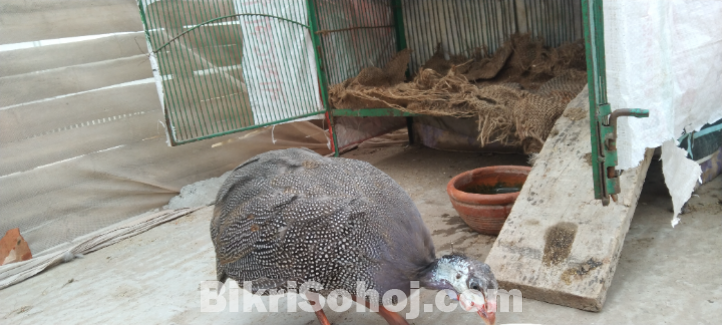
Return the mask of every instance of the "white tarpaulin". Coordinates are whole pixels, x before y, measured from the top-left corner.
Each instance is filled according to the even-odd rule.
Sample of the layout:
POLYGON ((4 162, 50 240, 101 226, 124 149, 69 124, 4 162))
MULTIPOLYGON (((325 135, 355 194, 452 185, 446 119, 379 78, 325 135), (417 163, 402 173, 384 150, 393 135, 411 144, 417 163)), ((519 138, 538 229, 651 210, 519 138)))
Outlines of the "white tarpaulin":
MULTIPOLYGON (((722 15, 722 1, 679 0, 675 1, 604 1, 605 46, 608 99, 613 109, 624 108, 642 108, 651 110, 649 118, 621 118, 618 123, 619 168, 628 169, 637 166, 642 159, 646 148, 658 147, 667 141, 675 141, 685 133, 698 130, 705 124, 722 119, 722 28, 720 22, 722 15)), ((681 163, 687 154, 682 150, 663 153, 665 176, 676 175, 665 179, 674 201, 675 221, 682 204, 689 198, 692 190, 687 184, 699 178, 699 167, 681 163)), ((669 151, 676 146, 663 146, 669 151)))

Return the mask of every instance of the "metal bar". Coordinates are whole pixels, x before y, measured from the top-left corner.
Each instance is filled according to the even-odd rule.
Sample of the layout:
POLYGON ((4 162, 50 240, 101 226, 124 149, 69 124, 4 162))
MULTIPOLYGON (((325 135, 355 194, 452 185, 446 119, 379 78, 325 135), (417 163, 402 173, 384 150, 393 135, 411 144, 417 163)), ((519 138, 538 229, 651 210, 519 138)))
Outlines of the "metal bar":
POLYGON ((397 52, 403 50, 407 48, 407 43, 405 35, 404 23, 402 5, 401 0, 391 0, 391 2, 393 13, 393 24, 395 31, 397 52))
MULTIPOLYGON (((241 67, 240 68, 240 73, 236 71, 231 71, 230 76, 231 78, 235 78, 240 74, 241 86, 240 84, 241 94, 236 102, 234 100, 236 110, 240 109, 241 114, 237 114, 238 127, 243 127, 251 125, 254 123, 250 100, 250 94, 248 89, 247 80, 244 74, 245 72, 242 66, 243 58, 244 57, 243 50, 245 39, 242 33, 242 29, 240 25, 242 21, 240 18, 235 20, 239 23, 239 28, 227 29, 225 35, 229 35, 238 40, 238 43, 235 48, 240 56, 241 67)), ((222 79, 219 74, 219 79, 222 79)))
MULTIPOLYGON (((227 123, 223 129, 244 127, 240 119, 241 114, 235 114, 240 104, 237 100, 234 100, 234 88, 229 89, 229 85, 223 82, 220 75, 221 71, 221 68, 214 68, 212 79, 214 89, 218 88, 224 98, 219 98, 219 101, 223 101, 223 110, 225 115, 223 120, 227 123)), ((220 28, 215 31, 216 37, 220 37, 220 39, 230 39, 227 28, 220 28)), ((214 55, 221 61, 224 57, 224 51, 217 43, 215 47, 214 55)), ((213 1, 213 15, 221 15, 222 12, 218 6, 218 2, 213 1)), ((243 87, 241 83, 240 91, 243 95, 243 87)))
POLYGON ((407 127, 407 132, 409 141, 409 145, 415 145, 414 136, 413 129, 414 131, 413 124, 413 117, 410 116, 405 118, 406 119, 407 127))
POLYGON ((335 109, 331 110, 333 116, 341 116, 364 117, 399 117, 419 116, 421 115, 402 111, 392 108, 365 108, 363 109, 335 109))
POLYGON ((316 111, 314 112, 286 118, 282 120, 265 123, 242 128, 231 130, 226 131, 216 134, 202 136, 186 140, 178 141, 175 143, 179 145, 185 144, 222 136, 248 130, 279 124, 292 121, 298 119, 311 116, 318 115, 325 113, 322 109, 321 111, 316 111))
POLYGON ((605 57, 603 14, 603 5, 602 0, 584 0, 583 5, 585 24, 585 39, 587 47, 587 57, 590 104, 590 125, 592 148, 592 161, 595 190, 595 197, 602 200, 603 205, 609 204, 609 197, 616 201, 616 196, 621 190, 618 175, 616 168, 618 161, 616 141, 617 137, 617 118, 621 116, 640 117, 650 116, 648 110, 638 109, 618 109, 612 114, 611 105, 607 103, 606 86, 605 57))
MULTIPOLYGON (((275 25, 274 31, 276 30, 282 35, 274 35, 274 37, 285 41, 283 43, 280 47, 273 47, 275 54, 280 54, 278 58, 286 58, 290 57, 292 47, 289 47, 290 40, 288 40, 288 35, 293 35, 292 30, 298 26, 294 25, 289 26, 277 20, 274 20, 270 23, 275 25)), ((294 92, 291 100, 297 103, 313 103, 313 100, 308 97, 308 94, 313 92, 313 87, 310 89, 307 88, 307 83, 303 82, 304 83, 298 84, 298 88, 304 90, 299 92, 294 92)), ((282 64, 279 65, 279 60, 273 60, 272 65, 278 69, 279 75, 283 75, 285 80, 292 80, 292 72, 288 69, 284 69, 282 64)), ((280 112, 282 109, 284 116, 291 116, 293 108, 289 106, 287 97, 292 97, 284 93, 284 97, 286 105, 281 105, 282 108, 274 110, 280 112)), ((306 65, 307 56, 302 54, 308 53, 306 50, 298 57, 301 58, 300 65, 298 68, 304 71, 303 69, 306 65)), ((270 5, 276 10, 281 11, 278 7, 278 3, 271 3, 270 5)), ((303 49, 305 49, 306 43, 302 42, 303 49)), ((278 117, 274 117, 274 119, 278 119, 278 117)), ((297 17, 293 17, 292 18, 297 19, 297 17)))
MULTIPOLYGON (((229 90, 225 84, 221 82, 219 74, 222 71, 220 67, 214 67, 213 69, 214 73, 209 77, 216 101, 220 110, 220 119, 221 129, 237 128, 241 126, 236 126, 231 118, 233 115, 233 106, 231 102, 232 98, 233 89, 229 90)), ((206 52, 222 64, 218 64, 223 66, 224 54, 218 43, 214 43, 206 52)), ((217 5, 217 2, 210 2, 206 12, 204 13, 211 15, 220 15, 217 5), (209 6, 213 3, 213 7, 209 6)), ((211 30, 215 39, 219 39, 223 31, 223 28, 216 28, 211 30)))
POLYGON ((328 86, 320 55, 321 47, 321 43, 320 36, 314 32, 318 29, 317 9, 314 0, 306 0, 307 6, 310 33, 314 47, 315 59, 317 67, 317 72, 319 80, 319 85, 322 101, 327 113, 329 113, 331 125, 329 129, 331 131, 334 147, 334 154, 337 158, 339 156, 337 136, 335 129, 335 122, 332 115, 333 111, 328 103, 327 87, 328 86))
MULTIPOLYGON (((222 127, 219 128, 218 117, 214 109, 208 109, 209 107, 201 102, 201 98, 198 98, 198 106, 201 111, 207 111, 208 119, 213 133, 216 133, 223 129, 222 127)), ((200 90, 203 97, 207 99, 217 97, 216 88, 204 82, 200 90)), ((200 46, 200 43, 196 50, 189 46, 189 51, 197 52, 198 57, 207 59, 208 62, 212 56, 208 53, 210 46, 200 46)), ((204 61, 198 60, 199 69, 192 69, 190 76, 191 78, 195 79, 193 71, 199 71, 209 67, 204 61)), ((190 12, 205 14, 204 7, 201 2, 200 9, 199 11, 196 7, 198 3, 189 4, 193 10, 190 12)))
MULTIPOLYGON (((395 32, 396 44, 396 48, 397 52, 403 50, 407 48, 407 43, 405 33, 402 4, 401 0, 391 0, 391 8, 393 11, 393 23, 395 32)), ((410 76, 410 71, 408 65, 405 74, 408 79, 410 76)))
POLYGON ((587 66, 589 97, 590 110, 589 111, 591 134, 591 142, 592 152, 591 152, 594 188, 595 198, 608 201, 602 180, 603 168, 601 161, 599 144, 601 136, 599 127, 600 113, 598 107, 598 103, 604 103, 602 92, 606 92, 604 69, 600 71, 601 66, 599 62, 598 51, 598 47, 604 45, 600 42, 599 33, 603 33, 603 22, 600 17, 601 11, 601 0, 582 0, 583 21, 585 41, 585 47, 587 59, 587 66), (601 32, 596 29, 602 29, 601 32))
MULTIPOLYGON (((360 50, 360 54, 358 58, 360 63, 359 67, 360 69, 372 65, 376 66, 376 62, 369 55, 372 49, 372 48, 368 41, 364 39, 362 31, 358 30, 355 30, 349 33, 352 34, 356 41, 356 45, 360 50)), ((352 2, 353 4, 351 8, 351 15, 353 18, 353 26, 362 25, 366 23, 368 16, 359 14, 363 11, 359 9, 358 4, 359 0, 353 0, 352 2)))
MULTIPOLYGON (((191 132, 184 126, 188 124, 188 119, 189 113, 185 110, 178 112, 170 109, 171 105, 179 105, 179 98, 184 91, 186 87, 182 87, 173 82, 169 82, 166 86, 166 78, 164 78, 163 73, 173 71, 178 72, 177 65, 177 60, 170 59, 171 63, 167 62, 169 56, 178 57, 177 53, 169 51, 167 53, 159 52, 156 53, 161 74, 161 83, 163 87, 163 109, 166 116, 167 130, 169 142, 174 146, 179 132, 182 134, 191 132), (179 130, 173 127, 175 122, 184 119, 187 123, 179 130)), ((150 10, 156 13, 150 17, 153 17, 154 26, 149 26, 154 32, 155 36, 149 46, 151 48, 153 43, 160 42, 163 38, 165 26, 159 26, 159 22, 163 21, 160 16, 160 12, 157 8, 166 6, 165 2, 156 2, 155 6, 156 10, 150 10)), ((173 74, 168 73, 168 80, 172 80, 173 74)))
MULTIPOLYGON (((244 83, 246 93, 245 93, 247 101, 244 104, 244 113, 243 119, 246 125, 250 125, 255 124, 255 118, 253 114, 252 107, 253 107, 250 87, 248 82, 249 78, 248 77, 249 71, 241 66, 241 76, 244 83)), ((243 33, 243 23, 245 22, 243 18, 239 16, 238 21, 241 26, 239 28, 242 39, 241 50, 241 63, 244 59, 245 55, 245 48, 247 48, 247 41, 246 37, 243 33)))
MULTIPOLYGON (((194 121, 200 121, 198 124, 202 134, 206 134, 206 129, 209 129, 207 123, 205 116, 200 110, 192 110, 191 116, 194 121)), ((190 86, 186 83, 181 83, 184 85, 183 93, 179 94, 179 96, 188 96, 191 98, 197 98, 199 93, 198 86, 194 83, 190 86)), ((191 51, 181 40, 180 45, 184 49, 186 53, 179 53, 175 50, 177 62, 195 62, 187 58, 190 56, 191 51)), ((185 6, 181 3, 176 2, 172 12, 176 13, 175 17, 172 17, 177 21, 183 21, 183 17, 179 16, 184 10, 185 6), (177 10, 179 5, 183 6, 181 10, 177 10)), ((177 64, 180 69, 180 74, 174 74, 174 77, 180 75, 179 80, 183 77, 190 75, 192 75, 192 70, 186 70, 191 67, 181 64, 177 64)))
POLYGON ((712 133, 722 130, 722 124, 718 124, 716 125, 712 124, 711 126, 707 127, 703 127, 700 131, 692 132, 688 133, 683 136, 679 138, 679 141, 691 135, 694 135, 695 139, 706 135, 712 133))
POLYGON ((361 29, 371 29, 384 28, 388 28, 395 27, 392 25, 386 25, 382 26, 361 26, 345 28, 332 30, 321 30, 314 33, 318 34, 322 34, 321 35, 333 33, 338 32, 354 30, 361 29))
POLYGON ((447 48, 449 56, 456 54, 458 54, 458 46, 457 33, 454 32, 453 14, 451 11, 451 6, 454 3, 450 1, 443 1, 440 12, 442 18, 445 34, 445 38, 448 48, 447 48))
MULTIPOLYGON (((290 52, 285 52, 290 42, 287 36, 292 35, 289 30, 289 26, 281 26, 278 20, 274 20, 268 23, 273 26, 272 30, 277 31, 282 35, 273 34, 274 39, 277 38, 283 40, 283 44, 279 47, 274 46, 268 50, 273 50, 274 55, 281 53, 278 57, 287 59, 290 55, 290 52)), ((292 77, 289 69, 279 68, 278 65, 278 60, 271 60, 270 64, 278 71, 279 76, 283 76, 284 79, 291 80, 292 77)), ((273 113, 274 117, 274 120, 279 118, 278 113, 288 116, 292 114, 289 105, 280 105, 280 107, 276 107, 273 111, 267 113, 273 113)), ((307 88, 306 91, 294 92, 292 100, 297 103, 301 103, 308 100, 305 95, 307 88)), ((274 10, 278 10, 277 5, 279 3, 268 3, 274 10)), ((303 85, 298 83, 298 88, 301 89, 303 85)), ((286 99, 286 94, 284 94, 284 99, 286 99)), ((288 103, 287 99, 285 102, 288 103)), ((301 56, 302 58, 306 56, 301 56)))
MULTIPOLYGON (((324 72, 329 82, 336 83, 343 78, 342 66, 350 66, 350 59, 348 55, 341 57, 328 50, 330 41, 326 39, 326 35, 321 35, 322 40, 320 49, 316 49, 321 53, 322 65, 325 67, 324 72)), ((338 18, 334 17, 331 12, 327 9, 332 3, 321 3, 316 8, 319 21, 317 28, 327 28, 327 26, 333 26, 333 24, 338 18)), ((311 2, 316 0, 307 0, 311 2)))
MULTIPOLYGON (((255 80, 252 77, 247 83, 252 86, 254 90, 253 92, 249 92, 249 95, 253 94, 252 108, 252 112, 254 115, 254 124, 256 117, 264 116, 266 111, 265 109, 267 105, 260 105, 263 103, 269 103, 273 102, 270 92, 264 90, 268 89, 269 81, 255 80), (254 106, 253 103, 257 103, 255 106, 256 110, 253 110, 254 106), (265 86, 260 83, 265 81, 265 86)), ((261 63, 261 65, 249 65, 249 74, 256 77, 261 76, 263 69, 270 69, 272 66, 268 59, 268 55, 258 55, 254 52, 257 56, 257 62, 261 63)), ((263 21, 259 18, 256 20, 245 21, 246 23, 255 25, 245 26, 244 34, 255 35, 256 37, 264 31, 268 31, 262 27, 263 21)), ((265 50, 269 53, 270 49, 266 47, 265 50)), ((252 49, 258 51, 257 47, 252 49)), ((267 37, 269 35, 263 35, 267 37)), ((271 43, 269 42, 269 48, 271 43)))
POLYGON ((212 23, 216 21, 224 19, 233 17, 248 16, 263 16, 277 19, 287 21, 307 28, 311 28, 309 26, 292 20, 277 16, 265 14, 245 13, 239 14, 230 15, 214 18, 196 25, 180 34, 176 36, 152 52, 157 52, 184 35, 204 25, 212 23))
MULTIPOLYGON (((150 30, 153 29, 150 25, 146 17, 146 14, 144 6, 144 2, 138 0, 138 5, 140 13, 141 19, 144 28, 144 32, 149 48, 152 43, 154 38, 150 35, 150 30)), ((166 125, 165 127, 168 141, 172 144, 174 141, 174 136, 172 133, 170 113, 165 106, 165 102, 166 92, 164 88, 163 95, 163 102, 164 104, 162 108, 166 125)), ((161 70, 162 63, 158 59, 158 66, 161 70)), ((162 75, 163 76, 161 71, 158 72, 161 77, 161 84, 163 81, 162 75)))

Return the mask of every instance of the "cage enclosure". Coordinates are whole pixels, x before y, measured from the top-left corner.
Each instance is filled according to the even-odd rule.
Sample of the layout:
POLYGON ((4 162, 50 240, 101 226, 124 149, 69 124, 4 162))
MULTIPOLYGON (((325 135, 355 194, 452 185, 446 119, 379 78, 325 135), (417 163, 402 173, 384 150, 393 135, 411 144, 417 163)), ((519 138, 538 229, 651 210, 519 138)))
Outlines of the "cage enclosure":
MULTIPOLYGON (((338 157, 339 149, 411 124, 410 116, 424 129, 417 132, 434 140, 442 131, 430 124, 444 125, 447 130, 464 130, 466 137, 461 142, 482 147, 496 146, 522 148, 525 153, 538 153, 567 105, 589 83, 590 123, 595 197, 601 199, 618 192, 618 174, 613 171, 617 163, 616 126, 607 97, 602 0, 458 0, 454 1, 366 0, 343 1, 327 0, 267 1, 245 0, 215 0, 161 1, 139 0, 139 7, 149 45, 150 59, 164 114, 168 143, 172 146, 241 131, 305 118, 328 122, 328 146, 338 157)), ((646 117, 644 109, 621 110, 617 116, 646 117)), ((571 118, 582 119, 587 113, 579 113, 571 118)))
POLYGON ((422 133, 438 135, 445 125, 447 130, 465 130, 469 140, 479 146, 522 146, 527 153, 539 151, 554 122, 561 114, 566 104, 580 92, 586 83, 586 67, 580 2, 567 0, 539 1, 506 0, 498 1, 315 1, 311 18, 317 21, 323 76, 328 92, 328 105, 332 116, 422 116, 417 121, 422 133))
MULTIPOLYGON (((340 146, 334 127, 339 117, 429 116, 467 118, 464 123, 478 124, 478 140, 482 146, 490 143, 521 144, 528 139, 537 140, 523 143, 528 151, 536 151, 564 104, 584 87, 585 75, 566 72, 585 71, 581 7, 580 1, 566 0, 533 1, 529 0, 438 1, 380 0, 331 1, 326 0, 268 1, 140 1, 139 5, 152 55, 155 77, 165 113, 169 143, 175 145, 239 131, 326 113, 336 153, 340 146)), ((373 123, 359 128, 377 128, 356 137, 400 125, 373 123)), ((355 139, 343 139, 341 146, 347 145, 355 139)))

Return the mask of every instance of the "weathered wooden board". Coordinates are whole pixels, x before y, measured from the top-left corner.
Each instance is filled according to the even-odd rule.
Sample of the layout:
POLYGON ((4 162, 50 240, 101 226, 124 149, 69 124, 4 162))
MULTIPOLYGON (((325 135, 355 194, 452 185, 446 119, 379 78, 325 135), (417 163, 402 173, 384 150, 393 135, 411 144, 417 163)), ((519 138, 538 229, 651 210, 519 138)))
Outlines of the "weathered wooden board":
POLYGON ((622 246, 638 201, 653 151, 649 149, 644 160, 638 167, 624 172, 620 177, 622 191, 618 201, 604 207, 599 200, 595 201, 592 180, 588 93, 586 87, 567 107, 562 117, 557 121, 540 154, 511 212, 486 261, 494 271, 501 288, 508 290, 519 289, 523 297, 590 311, 600 311, 603 305, 616 268, 622 246))

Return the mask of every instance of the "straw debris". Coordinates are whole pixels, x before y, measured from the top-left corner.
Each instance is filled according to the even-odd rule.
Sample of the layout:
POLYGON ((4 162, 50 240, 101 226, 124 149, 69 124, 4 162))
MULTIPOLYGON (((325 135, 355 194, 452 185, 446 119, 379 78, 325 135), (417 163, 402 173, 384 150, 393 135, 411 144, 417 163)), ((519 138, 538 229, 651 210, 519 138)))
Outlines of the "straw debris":
POLYGON ((434 116, 451 116, 459 118, 474 118, 478 120, 479 140, 483 146, 492 142, 513 146, 522 145, 526 153, 538 153, 555 122, 562 114, 567 104, 584 88, 587 79, 584 46, 582 41, 564 44, 557 48, 545 48, 541 39, 533 39, 529 34, 513 36, 492 55, 483 55, 483 49, 477 48, 471 58, 453 54, 447 61, 440 45, 435 53, 412 78, 411 82, 405 82, 405 72, 410 59, 411 50, 407 49, 397 53, 384 68, 370 67, 363 69, 358 75, 332 87, 329 94, 330 101, 333 108, 370 108, 391 107, 403 111, 434 116))

